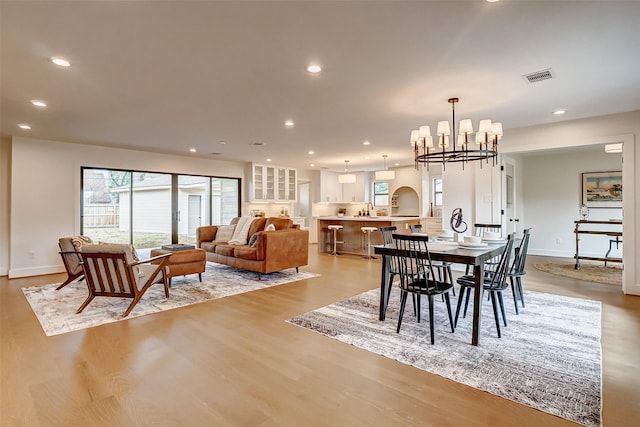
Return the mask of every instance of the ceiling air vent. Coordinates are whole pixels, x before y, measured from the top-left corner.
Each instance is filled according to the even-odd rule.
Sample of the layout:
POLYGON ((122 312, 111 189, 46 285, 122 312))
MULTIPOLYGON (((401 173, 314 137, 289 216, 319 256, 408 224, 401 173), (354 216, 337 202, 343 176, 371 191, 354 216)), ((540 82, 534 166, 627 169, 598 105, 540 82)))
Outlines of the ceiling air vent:
POLYGON ((534 83, 545 80, 553 78, 553 76, 551 72, 551 69, 544 69, 546 70, 537 71, 532 73, 526 74, 522 76, 528 83, 534 83))

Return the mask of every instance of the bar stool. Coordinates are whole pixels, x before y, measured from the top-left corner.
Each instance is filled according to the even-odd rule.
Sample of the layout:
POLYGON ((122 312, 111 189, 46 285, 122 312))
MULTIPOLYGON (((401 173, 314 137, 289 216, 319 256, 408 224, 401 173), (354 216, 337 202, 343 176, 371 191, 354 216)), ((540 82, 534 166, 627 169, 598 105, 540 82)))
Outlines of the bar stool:
POLYGON ((376 257, 371 256, 371 242, 370 238, 371 232, 379 230, 378 229, 378 227, 365 226, 360 228, 362 232, 367 234, 367 256, 363 258, 368 259, 376 259, 376 257))
POLYGON ((338 230, 344 229, 342 225, 328 225, 328 229, 332 232, 333 236, 333 252, 329 254, 335 256, 339 255, 337 252, 337 244, 340 243, 340 244, 344 243, 343 241, 339 241, 337 240, 337 236, 338 230))

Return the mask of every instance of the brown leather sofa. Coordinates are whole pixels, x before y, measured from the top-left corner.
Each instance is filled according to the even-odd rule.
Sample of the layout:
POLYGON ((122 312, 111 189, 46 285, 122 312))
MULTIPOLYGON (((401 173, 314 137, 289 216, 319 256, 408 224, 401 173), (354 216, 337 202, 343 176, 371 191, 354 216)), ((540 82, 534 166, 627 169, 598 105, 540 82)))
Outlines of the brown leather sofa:
MULTIPOLYGON (((255 235, 253 245, 231 245, 224 241, 217 241, 216 236, 219 226, 201 226, 196 230, 197 247, 205 250, 207 260, 264 274, 291 268, 307 265, 308 259, 309 234, 307 230, 300 230, 290 218, 268 217, 266 218, 257 218, 252 222, 248 232, 248 243, 252 243, 250 238, 255 235), (264 231, 271 224, 275 227, 275 231, 264 231)), ((238 224, 239 217, 232 219, 231 224, 238 224)))

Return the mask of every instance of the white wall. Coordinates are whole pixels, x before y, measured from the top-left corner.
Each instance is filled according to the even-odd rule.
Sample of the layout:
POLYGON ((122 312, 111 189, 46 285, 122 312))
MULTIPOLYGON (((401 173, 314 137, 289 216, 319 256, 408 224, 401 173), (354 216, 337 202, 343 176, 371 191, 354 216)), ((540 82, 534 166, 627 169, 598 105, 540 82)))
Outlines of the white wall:
MULTIPOLYGON (((640 244, 636 237, 640 227, 640 197, 636 194, 640 189, 640 173, 636 172, 640 166, 640 148, 637 143, 637 135, 640 135, 640 111, 624 113, 590 118, 510 130, 506 132, 501 148, 502 153, 530 152, 561 147, 577 147, 616 142, 624 142, 623 190, 624 194, 624 250, 625 266, 623 280, 623 289, 625 293, 640 295, 640 268, 636 268, 637 259, 640 255, 640 244)), ((574 207, 573 219, 577 215, 574 207)), ((528 211, 525 218, 530 221, 528 211)), ((546 172, 541 170, 541 174, 546 172)))
MULTIPOLYGON (((57 242, 59 237, 78 234, 80 229, 80 166, 130 169, 177 173, 225 176, 244 179, 244 163, 229 162, 184 156, 176 156, 129 150, 15 137, 12 141, 11 177, 10 240, 3 234, 1 248, 9 241, 9 277, 19 277, 64 271, 58 252, 57 242)), ((7 150, 3 144, 3 154, 7 150)))
POLYGON ((9 267, 9 238, 10 234, 9 230, 10 188, 11 164, 11 142, 7 139, 1 139, 0 142, 0 276, 7 275, 9 267))
MULTIPOLYGON (((529 250, 531 254, 555 256, 573 258, 575 251, 574 221, 579 219, 579 207, 581 203, 581 172, 589 172, 622 170, 622 154, 605 154, 602 145, 587 151, 579 150, 540 153, 524 156, 522 160, 523 192, 523 209, 527 215, 521 226, 525 228, 531 227, 532 231, 529 250)), ((608 247, 608 236, 593 236, 581 235, 580 254, 587 256, 603 257, 608 247)), ((622 219, 622 209, 590 209, 589 219, 596 220, 622 219)))

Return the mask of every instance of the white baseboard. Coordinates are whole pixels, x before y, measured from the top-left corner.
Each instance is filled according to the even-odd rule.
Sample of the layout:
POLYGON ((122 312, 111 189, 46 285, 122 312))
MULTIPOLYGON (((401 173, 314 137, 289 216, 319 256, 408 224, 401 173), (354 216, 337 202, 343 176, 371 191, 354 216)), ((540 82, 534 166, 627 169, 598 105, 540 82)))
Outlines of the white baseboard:
POLYGON ((64 266, 60 265, 53 265, 49 266, 33 267, 25 268, 11 269, 7 272, 10 279, 17 278, 50 274, 60 273, 65 272, 64 266))
POLYGON ((0 266, 0 276, 7 276, 8 274, 8 267, 6 266, 0 266))

